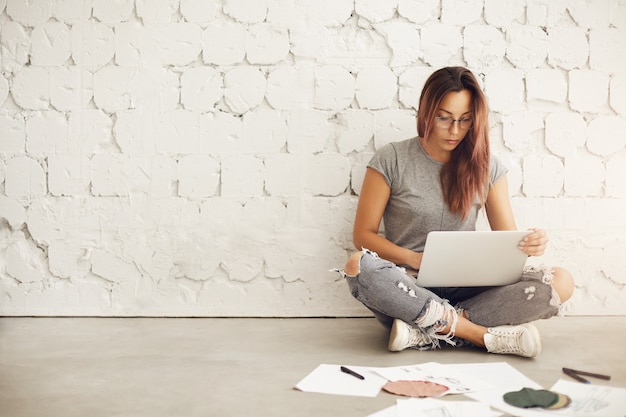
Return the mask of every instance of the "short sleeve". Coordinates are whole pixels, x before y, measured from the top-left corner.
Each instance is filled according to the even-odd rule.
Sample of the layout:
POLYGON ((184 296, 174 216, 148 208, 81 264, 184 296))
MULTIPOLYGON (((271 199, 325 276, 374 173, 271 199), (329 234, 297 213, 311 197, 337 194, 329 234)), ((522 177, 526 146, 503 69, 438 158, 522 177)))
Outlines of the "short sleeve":
POLYGON ((397 159, 397 152, 392 143, 389 143, 378 150, 370 160, 367 166, 374 169, 382 174, 387 184, 391 187, 397 177, 398 168, 397 159))
POLYGON ((501 160, 493 155, 491 155, 490 162, 490 187, 492 183, 493 184, 504 175, 508 172, 508 169, 501 160))

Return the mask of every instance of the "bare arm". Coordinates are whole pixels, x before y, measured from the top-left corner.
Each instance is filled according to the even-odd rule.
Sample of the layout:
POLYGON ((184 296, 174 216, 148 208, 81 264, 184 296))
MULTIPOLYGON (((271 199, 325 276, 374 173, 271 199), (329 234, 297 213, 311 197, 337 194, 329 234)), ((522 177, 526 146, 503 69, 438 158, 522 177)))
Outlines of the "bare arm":
POLYGON ((506 175, 503 175, 493 184, 488 193, 486 204, 486 212, 489 223, 492 230, 517 230, 510 202, 508 187, 508 181, 506 175))
MULTIPOLYGON (((507 177, 504 175, 492 185, 487 197, 486 208, 487 217, 492 230, 517 230, 510 202, 507 177)), ((533 228, 529 232, 520 243, 520 247, 528 256, 539 256, 544 253, 548 242, 548 238, 545 230, 533 228)))
POLYGON ((422 254, 400 247, 378 234, 384 211, 390 196, 390 189, 381 173, 371 168, 367 168, 358 203, 353 232, 353 242, 358 249, 365 248, 376 252, 383 258, 397 264, 410 266, 411 268, 418 269, 421 262, 422 254))

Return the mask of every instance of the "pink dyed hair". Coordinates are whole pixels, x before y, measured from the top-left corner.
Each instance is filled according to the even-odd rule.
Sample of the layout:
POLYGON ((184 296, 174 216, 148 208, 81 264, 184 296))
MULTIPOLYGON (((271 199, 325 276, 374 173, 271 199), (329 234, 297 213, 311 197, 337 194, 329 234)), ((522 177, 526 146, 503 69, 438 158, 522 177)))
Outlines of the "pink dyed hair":
POLYGON ((434 118, 444 96, 450 92, 469 91, 472 96, 472 116, 473 122, 464 139, 452 153, 450 160, 442 168, 440 177, 444 200, 452 212, 466 217, 477 198, 483 206, 488 189, 490 156, 488 132, 488 106, 486 98, 476 78, 471 71, 463 67, 445 67, 434 72, 426 81, 420 97, 419 106, 417 116, 418 134, 427 141, 434 127, 434 118))

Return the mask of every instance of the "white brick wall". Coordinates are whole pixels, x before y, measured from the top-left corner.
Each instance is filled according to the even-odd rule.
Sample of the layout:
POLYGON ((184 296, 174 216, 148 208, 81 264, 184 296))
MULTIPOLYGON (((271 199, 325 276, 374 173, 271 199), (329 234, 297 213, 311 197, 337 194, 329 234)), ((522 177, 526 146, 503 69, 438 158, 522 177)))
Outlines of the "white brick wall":
POLYGON ((577 289, 568 314, 626 314, 626 74, 626 5, 621 0, 304 0, 48 0, 44 1, 0 0, 0 315, 297 316, 369 314, 349 295, 344 282, 328 269, 342 266, 350 251, 353 216, 367 161, 379 146, 416 135, 415 114, 422 83, 435 68, 446 65, 467 65, 479 76, 490 101, 492 150, 507 164, 514 209, 519 227, 543 227, 549 231, 552 245, 538 263, 563 265, 574 273, 577 289))

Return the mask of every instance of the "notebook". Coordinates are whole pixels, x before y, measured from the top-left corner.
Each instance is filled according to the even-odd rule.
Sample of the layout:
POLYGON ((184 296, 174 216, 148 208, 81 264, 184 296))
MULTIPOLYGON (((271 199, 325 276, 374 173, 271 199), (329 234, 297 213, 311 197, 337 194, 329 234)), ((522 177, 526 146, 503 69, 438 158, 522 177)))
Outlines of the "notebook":
POLYGON ((428 233, 420 269, 417 275, 417 284, 422 287, 447 287, 498 286, 507 285, 519 281, 528 256, 518 248, 518 244, 529 231, 434 231, 428 233))

